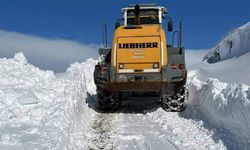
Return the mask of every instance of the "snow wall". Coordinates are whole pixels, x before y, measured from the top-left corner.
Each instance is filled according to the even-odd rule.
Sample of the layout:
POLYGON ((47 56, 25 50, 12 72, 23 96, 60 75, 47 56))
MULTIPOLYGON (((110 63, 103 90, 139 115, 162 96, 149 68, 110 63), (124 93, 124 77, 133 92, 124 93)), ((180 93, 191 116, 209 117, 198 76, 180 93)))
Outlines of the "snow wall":
POLYGON ((83 64, 76 63, 71 65, 65 74, 56 75, 51 71, 44 71, 28 63, 26 59, 22 53, 17 53, 15 57, 10 59, 2 58, 0 60, 0 117, 0 149, 16 149, 20 150, 39 149, 82 149, 86 148, 88 136, 88 127, 89 121, 93 114, 90 109, 87 109, 88 105, 84 102, 87 96, 86 89, 87 91, 85 72, 89 74, 88 62, 94 65, 95 60, 89 60, 83 64))
MULTIPOLYGON (((190 93, 189 96, 190 101, 189 103, 190 109, 194 109, 187 113, 194 115, 199 118, 199 117, 206 121, 210 124, 214 126, 214 128, 228 131, 235 139, 230 139, 226 142, 230 142, 230 140, 234 140, 234 142, 238 143, 238 146, 244 146, 239 149, 246 149, 250 144, 250 90, 249 86, 242 84, 230 84, 221 82, 217 79, 211 78, 204 82, 198 79, 195 75, 195 71, 189 73, 190 75, 188 81, 188 88, 190 93)), ((226 135, 220 135, 222 136, 228 136, 226 135)), ((189 109, 186 110, 189 111, 189 109)), ((222 138, 228 138, 224 137, 222 138)))

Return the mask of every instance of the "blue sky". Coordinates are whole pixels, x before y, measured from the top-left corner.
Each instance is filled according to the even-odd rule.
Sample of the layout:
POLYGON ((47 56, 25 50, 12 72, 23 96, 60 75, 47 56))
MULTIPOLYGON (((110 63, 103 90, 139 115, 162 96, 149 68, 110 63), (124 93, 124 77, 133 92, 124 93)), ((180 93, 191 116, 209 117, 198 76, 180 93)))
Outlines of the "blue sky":
POLYGON ((89 1, 85 0, 36 0, 2 0, 0 3, 0 29, 10 31, 39 36, 47 38, 58 39, 65 39, 72 40, 87 44, 98 44, 102 43, 102 31, 101 27, 104 20, 108 23, 109 37, 109 41, 111 41, 114 25, 116 18, 121 17, 121 8, 131 3, 148 3, 153 2, 158 4, 167 6, 169 11, 169 16, 171 16, 176 24, 179 19, 183 18, 184 22, 184 37, 183 41, 186 48, 192 49, 211 48, 229 31, 249 21, 250 21, 250 15, 249 10, 250 2, 247 0, 239 0, 235 1, 227 0, 161 0, 158 1, 140 0, 93 0, 89 1))

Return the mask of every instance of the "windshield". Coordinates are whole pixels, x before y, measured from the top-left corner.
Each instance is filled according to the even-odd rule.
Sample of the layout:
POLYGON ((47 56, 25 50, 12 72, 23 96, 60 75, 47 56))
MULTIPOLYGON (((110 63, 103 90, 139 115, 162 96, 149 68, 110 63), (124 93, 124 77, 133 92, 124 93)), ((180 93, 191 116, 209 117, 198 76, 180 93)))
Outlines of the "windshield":
MULTIPOLYGON (((140 10, 140 15, 138 16, 140 16, 139 20, 140 24, 159 24, 158 11, 158 9, 145 9, 143 10, 144 9, 140 10)), ((130 25, 134 25, 135 23, 135 14, 134 10, 128 10, 127 13, 127 24, 130 25)))

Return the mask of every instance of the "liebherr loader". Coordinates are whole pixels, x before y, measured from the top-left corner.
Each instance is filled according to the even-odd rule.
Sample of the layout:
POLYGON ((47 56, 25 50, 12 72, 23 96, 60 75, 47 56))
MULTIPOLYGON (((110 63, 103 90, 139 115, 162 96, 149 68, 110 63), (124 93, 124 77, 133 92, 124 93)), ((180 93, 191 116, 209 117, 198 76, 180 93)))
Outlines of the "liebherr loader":
POLYGON ((126 93, 134 94, 138 93, 143 94, 153 93, 159 96, 159 100, 163 109, 167 111, 183 111, 185 107, 185 101, 187 97, 187 89, 185 88, 187 73, 185 63, 185 51, 183 46, 182 48, 182 22, 180 22, 179 31, 174 31, 172 34, 172 45, 167 43, 162 21, 166 18, 168 26, 167 26, 169 33, 173 31, 173 24, 170 17, 166 17, 167 9, 164 7, 153 4, 134 4, 122 9, 123 17, 121 25, 121 20, 116 22, 112 45, 112 48, 107 48, 107 46, 99 49, 100 59, 98 63, 95 67, 94 75, 94 79, 97 89, 97 99, 99 108, 103 110, 113 110, 119 107, 123 99, 123 95, 126 93), (174 38, 177 33, 178 37, 178 44, 174 45, 174 38))

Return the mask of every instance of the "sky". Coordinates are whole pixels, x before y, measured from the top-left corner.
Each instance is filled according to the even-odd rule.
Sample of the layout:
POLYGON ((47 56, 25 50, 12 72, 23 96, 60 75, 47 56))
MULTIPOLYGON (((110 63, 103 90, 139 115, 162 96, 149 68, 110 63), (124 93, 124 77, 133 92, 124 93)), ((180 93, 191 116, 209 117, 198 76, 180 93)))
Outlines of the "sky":
POLYGON ((102 43, 102 25, 104 21, 108 24, 109 36, 109 41, 111 41, 114 28, 114 23, 116 19, 122 16, 120 9, 131 3, 158 3, 156 4, 167 6, 169 14, 176 23, 181 19, 183 19, 184 25, 184 46, 191 49, 198 49, 211 48, 230 31, 237 27, 246 23, 250 20, 250 15, 249 11, 250 1, 246 0, 239 0, 235 1, 229 0, 179 0, 157 0, 153 1, 145 0, 92 0, 42 0, 38 1, 30 0, 6 0, 0 2, 0 29, 17 32, 52 38, 59 38, 73 40, 88 44, 98 44, 102 43))
MULTIPOLYGON (((69 47, 62 47, 56 42, 60 41, 63 45, 69 43, 74 43, 73 49, 79 45, 87 48, 87 54, 81 58, 86 58, 93 51, 93 55, 97 57, 97 48, 102 42, 102 27, 105 21, 108 27, 108 40, 110 45, 112 39, 115 21, 122 16, 121 12, 121 8, 125 7, 132 3, 155 3, 168 7, 169 15, 177 26, 179 19, 183 19, 184 26, 183 39, 183 46, 187 49, 206 49, 211 48, 215 45, 232 30, 250 21, 250 15, 249 11, 250 1, 246 0, 239 0, 235 1, 229 0, 172 0, 157 0, 153 1, 145 0, 93 0, 89 1, 85 0, 22 0, 2 0, 0 3, 0 36, 2 36, 0 43, 0 57, 7 55, 10 56, 15 51, 25 51, 29 57, 36 55, 37 57, 32 59, 39 59, 38 50, 43 49, 44 55, 54 55, 54 58, 62 56, 54 52, 59 52, 69 55, 71 50, 69 47), (24 39, 29 39, 33 42, 37 40, 38 44, 32 43, 33 47, 29 45, 30 41, 23 42, 22 38, 16 39, 11 38, 16 36, 29 37, 24 39), (40 42, 41 39, 48 42, 44 43, 40 42), (53 51, 55 45, 58 45, 57 49, 53 51), (56 44, 52 46, 50 45, 55 42, 56 44), (47 47, 46 51, 42 47, 47 47)), ((70 61, 77 60, 83 60, 72 56, 70 61)), ((166 27, 165 21, 162 27, 166 27)), ((45 60, 40 58, 39 62, 45 60)), ((171 43, 171 38, 167 40, 171 43)), ((170 34, 166 34, 170 37, 170 34)), ((71 53, 73 55, 79 55, 71 53)))

